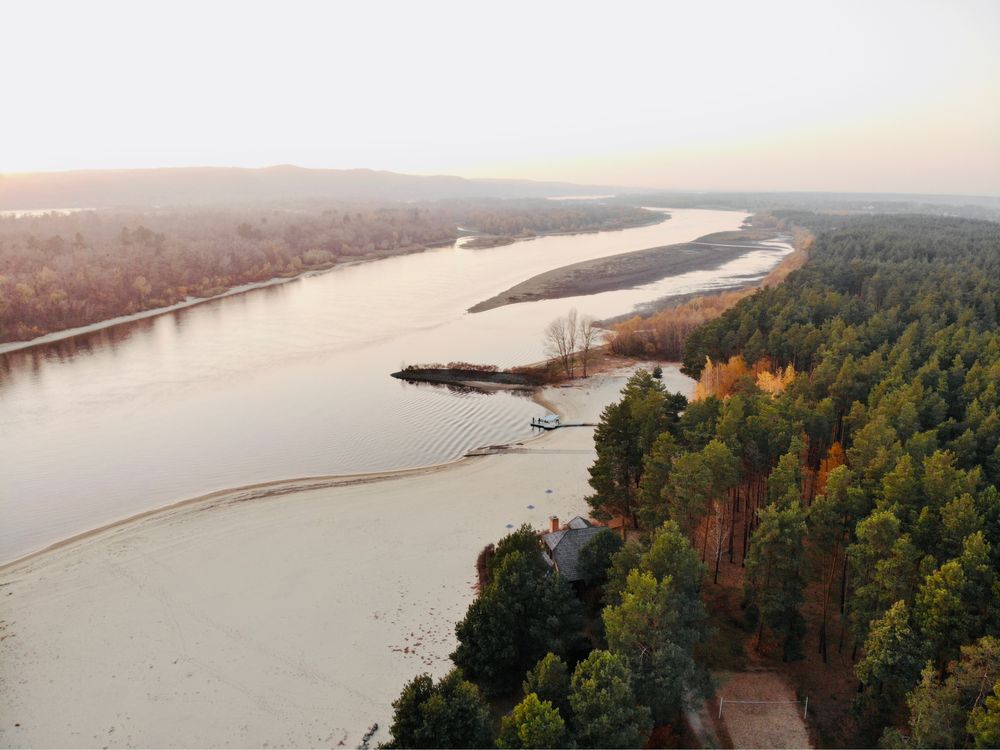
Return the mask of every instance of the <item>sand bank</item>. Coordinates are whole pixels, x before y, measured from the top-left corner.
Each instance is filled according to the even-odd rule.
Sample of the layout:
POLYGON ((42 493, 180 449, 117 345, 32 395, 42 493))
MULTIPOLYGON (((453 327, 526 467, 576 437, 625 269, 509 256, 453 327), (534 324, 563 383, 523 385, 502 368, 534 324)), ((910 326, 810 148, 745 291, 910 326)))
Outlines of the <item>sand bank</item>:
MULTIPOLYGON (((585 511, 587 467, 593 461, 592 428, 573 428, 550 433, 507 454, 468 459, 442 468, 392 475, 392 482, 358 476, 331 486, 280 484, 281 495, 261 489, 219 493, 97 532, 0 569, 0 746, 196 747, 356 746, 371 724, 381 725, 374 742, 384 740, 392 702, 404 682, 421 671, 444 674, 454 642, 454 626, 474 596, 475 558, 482 546, 524 521, 542 529, 551 513, 566 518, 585 511)), ((570 420, 596 421, 603 406, 616 399, 627 372, 598 375, 572 387, 547 389, 541 396, 570 420)), ((664 374, 669 387, 687 390, 691 382, 669 367, 664 374)))
POLYGON ((469 308, 469 312, 476 313, 516 303, 579 296, 639 287, 665 278, 694 271, 711 270, 755 250, 768 247, 761 242, 778 238, 776 233, 762 233, 759 229, 709 234, 694 241, 647 249, 589 260, 565 266, 539 274, 469 308))

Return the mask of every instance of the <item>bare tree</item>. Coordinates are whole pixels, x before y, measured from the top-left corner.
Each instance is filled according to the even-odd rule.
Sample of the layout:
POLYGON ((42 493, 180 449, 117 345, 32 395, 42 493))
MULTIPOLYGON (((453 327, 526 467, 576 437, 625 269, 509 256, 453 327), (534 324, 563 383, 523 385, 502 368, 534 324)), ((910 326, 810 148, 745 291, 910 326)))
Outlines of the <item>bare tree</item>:
POLYGON ((574 374, 575 360, 574 354, 577 346, 577 314, 575 308, 564 316, 553 320, 545 330, 544 341, 544 348, 547 356, 555 359, 559 362, 567 377, 572 378, 574 374))
POLYGON ((577 337, 579 344, 579 349, 580 359, 582 366, 584 379, 588 376, 588 363, 594 346, 600 338, 600 330, 596 327, 592 318, 587 315, 579 320, 577 337))

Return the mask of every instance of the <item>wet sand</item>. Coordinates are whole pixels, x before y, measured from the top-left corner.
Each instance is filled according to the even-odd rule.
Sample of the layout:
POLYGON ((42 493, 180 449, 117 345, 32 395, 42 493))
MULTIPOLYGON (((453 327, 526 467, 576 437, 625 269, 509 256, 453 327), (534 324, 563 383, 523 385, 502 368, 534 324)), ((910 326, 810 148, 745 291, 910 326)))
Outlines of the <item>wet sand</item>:
MULTIPOLYGON (((524 521, 543 529, 552 513, 564 518, 586 512, 587 468, 593 460, 592 428, 565 428, 516 446, 518 451, 467 459, 441 467, 378 475, 297 480, 217 493, 94 532, 0 569, 0 746, 219 747, 355 746, 373 723, 381 725, 372 743, 386 740, 392 702, 405 682, 417 673, 444 674, 454 644, 454 626, 474 597, 475 557, 481 548, 524 521)), ((616 399, 628 373, 617 371, 542 392, 540 397, 571 421, 596 421, 604 406, 616 399)), ((667 387, 688 391, 692 382, 666 367, 667 387)))

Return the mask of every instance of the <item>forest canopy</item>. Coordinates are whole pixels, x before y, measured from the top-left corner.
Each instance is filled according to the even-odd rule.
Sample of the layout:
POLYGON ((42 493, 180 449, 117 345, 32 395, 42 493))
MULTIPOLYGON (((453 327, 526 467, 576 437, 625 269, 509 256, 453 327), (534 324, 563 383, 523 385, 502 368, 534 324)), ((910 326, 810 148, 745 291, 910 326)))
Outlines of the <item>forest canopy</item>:
POLYGON ((853 667, 854 684, 835 700, 828 694, 816 722, 832 744, 904 746, 971 746, 991 736, 992 692, 1000 665, 995 650, 1000 603, 1000 224, 947 217, 907 216, 848 217, 781 211, 781 215, 817 233, 806 264, 779 285, 759 290, 692 332, 683 346, 684 371, 699 380, 694 400, 665 430, 650 430, 649 404, 629 394, 608 409, 596 431, 598 459, 592 470, 592 513, 630 518, 642 536, 667 519, 678 523, 712 566, 712 585, 724 586, 726 566, 742 585, 742 609, 756 649, 788 663, 810 657, 813 696, 846 658, 853 667), (981 661, 982 690, 960 692, 966 661, 981 661))

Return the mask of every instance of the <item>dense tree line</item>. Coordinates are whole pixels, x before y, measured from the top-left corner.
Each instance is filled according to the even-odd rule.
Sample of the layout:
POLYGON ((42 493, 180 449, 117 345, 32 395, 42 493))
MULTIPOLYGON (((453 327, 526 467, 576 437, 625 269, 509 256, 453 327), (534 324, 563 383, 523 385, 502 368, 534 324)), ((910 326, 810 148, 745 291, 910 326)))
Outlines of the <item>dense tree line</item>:
POLYGON ((708 672, 694 660, 694 649, 707 638, 706 611, 698 597, 704 566, 676 523, 668 522, 644 539, 624 546, 619 535, 607 529, 593 537, 582 550, 580 560, 587 579, 582 588, 574 588, 542 560, 538 533, 525 525, 500 541, 486 564, 486 585, 456 628, 458 647, 451 657, 457 668, 435 685, 428 675, 419 675, 409 683, 395 703, 389 747, 483 747, 493 745, 500 748, 642 748, 654 725, 676 724, 682 708, 708 695, 708 672), (496 735, 483 728, 488 698, 515 707, 501 717, 496 735), (453 696, 450 711, 439 710, 437 697, 453 696))
POLYGON ((0 219, 0 340, 27 339, 44 333, 180 302, 190 296, 203 297, 220 293, 231 287, 330 266, 337 262, 411 251, 455 238, 455 228, 450 217, 419 208, 328 211, 311 215, 288 211, 204 211, 125 213, 99 211, 0 219))
POLYGON ((675 417, 665 395, 649 396, 629 393, 607 409, 596 432, 598 458, 592 471, 594 514, 621 515, 644 535, 668 518, 677 523, 717 574, 722 562, 741 567, 746 617, 758 648, 777 651, 784 660, 800 659, 808 642, 826 658, 831 648, 852 655, 860 685, 855 711, 860 740, 910 746, 988 746, 996 736, 998 697, 993 693, 1000 667, 996 646, 1000 600, 1000 327, 1000 224, 949 218, 913 217, 854 218, 798 215, 819 234, 806 264, 779 286, 759 291, 688 336, 683 356, 686 372, 701 379, 697 398, 675 417), (811 589, 821 614, 806 622, 804 602, 811 589))
POLYGON ((456 240, 460 227, 524 236, 549 232, 586 231, 648 222, 658 216, 632 207, 606 207, 598 204, 500 200, 473 202, 448 202, 376 207, 366 206, 310 207, 299 210, 267 210, 246 208, 135 212, 89 211, 16 217, 0 215, 0 341, 25 340, 50 332, 177 303, 189 297, 208 297, 239 285, 326 268, 347 261, 386 257, 456 240))

